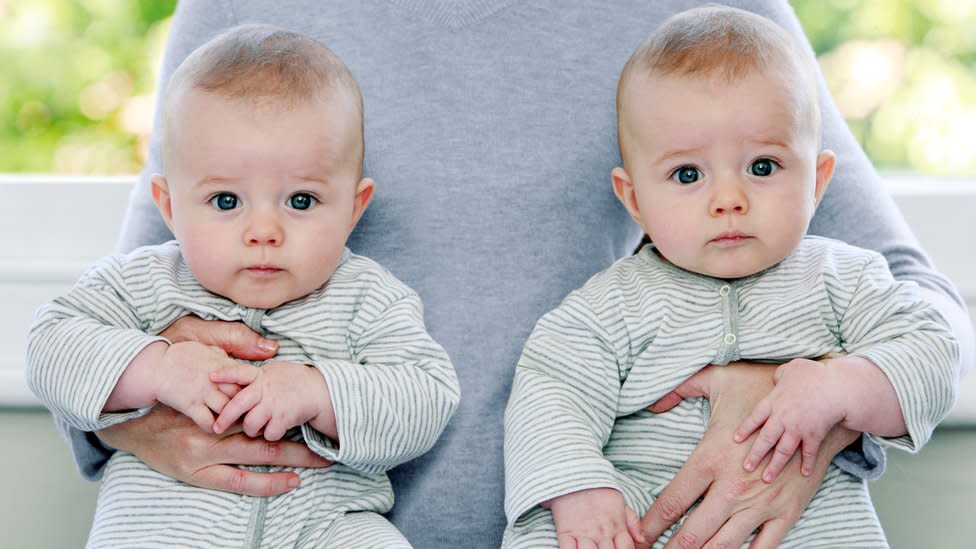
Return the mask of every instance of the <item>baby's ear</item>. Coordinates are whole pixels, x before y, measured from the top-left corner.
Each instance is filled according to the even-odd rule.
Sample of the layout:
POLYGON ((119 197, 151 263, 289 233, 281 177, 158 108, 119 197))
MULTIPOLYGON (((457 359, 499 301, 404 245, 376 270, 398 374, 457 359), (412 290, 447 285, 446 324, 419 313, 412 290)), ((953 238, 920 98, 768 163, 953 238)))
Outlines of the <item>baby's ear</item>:
POLYGON ((362 178, 357 184, 354 197, 352 225, 356 225, 372 199, 375 188, 375 184, 372 178, 362 178))
POLYGON ((818 154, 817 161, 815 191, 815 206, 819 204, 829 184, 835 169, 836 163, 836 159, 835 155, 831 150, 825 149, 818 154))
POLYGON ((632 218, 643 228, 643 224, 640 215, 639 207, 634 190, 633 181, 623 167, 617 167, 612 170, 611 175, 613 190, 618 199, 624 206, 632 218))
POLYGON ((164 176, 157 174, 153 174, 151 178, 151 193, 153 200, 157 206, 164 221, 172 233, 173 230, 172 216, 172 206, 170 193, 168 187, 168 183, 164 176))

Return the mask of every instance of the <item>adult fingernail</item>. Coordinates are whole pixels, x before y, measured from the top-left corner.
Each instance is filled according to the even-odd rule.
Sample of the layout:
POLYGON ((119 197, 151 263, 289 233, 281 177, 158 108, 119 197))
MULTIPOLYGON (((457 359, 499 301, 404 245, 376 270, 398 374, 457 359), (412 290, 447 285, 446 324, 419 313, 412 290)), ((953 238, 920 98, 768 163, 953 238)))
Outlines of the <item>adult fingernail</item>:
POLYGON ((300 483, 300 479, 297 476, 293 476, 288 479, 287 484, 289 488, 294 488, 298 487, 300 483))
POLYGON ((277 350, 277 343, 273 340, 262 338, 258 341, 258 346, 261 350, 269 352, 273 352, 277 350))

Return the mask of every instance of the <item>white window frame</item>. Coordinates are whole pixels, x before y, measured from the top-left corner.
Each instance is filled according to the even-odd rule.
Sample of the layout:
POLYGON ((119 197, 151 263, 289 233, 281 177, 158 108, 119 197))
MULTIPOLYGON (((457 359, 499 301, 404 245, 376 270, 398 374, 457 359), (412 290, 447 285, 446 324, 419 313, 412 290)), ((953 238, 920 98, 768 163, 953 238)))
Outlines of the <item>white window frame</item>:
MULTIPOLYGON (((72 284, 93 261, 113 250, 134 177, 86 177, 11 175, 0 175, 0 299, 6 311, 0 317, 0 406, 36 407, 40 404, 25 386, 23 370, 27 330, 37 306, 50 300, 72 284)), ((914 176, 893 176, 886 176, 890 191, 926 250, 941 270, 954 281, 966 300, 972 316, 976 318, 976 216, 976 181, 959 179, 927 179, 914 176)), ((947 423, 976 425, 976 377, 975 373, 964 379, 962 394, 947 423)))

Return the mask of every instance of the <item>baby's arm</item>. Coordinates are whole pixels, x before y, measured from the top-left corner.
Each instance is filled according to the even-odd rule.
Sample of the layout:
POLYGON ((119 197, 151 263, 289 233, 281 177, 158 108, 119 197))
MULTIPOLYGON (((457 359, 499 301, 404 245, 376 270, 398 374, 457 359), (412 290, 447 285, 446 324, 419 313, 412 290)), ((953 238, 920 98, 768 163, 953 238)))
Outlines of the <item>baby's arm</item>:
POLYGON ((745 470, 753 471, 770 451, 775 449, 762 475, 763 481, 772 482, 797 450, 801 450, 803 475, 812 474, 820 444, 830 429, 839 424, 851 430, 891 437, 905 435, 907 430, 894 387, 878 367, 864 357, 850 356, 820 361, 797 359, 778 367, 774 376, 776 385, 769 395, 762 399, 735 432, 735 442, 742 442, 761 427, 744 463, 745 470))
MULTIPOLYGON (((345 337, 349 343, 349 357, 328 356, 316 350, 318 345, 314 340, 302 343, 309 355, 316 385, 321 381, 326 387, 318 392, 317 420, 301 424, 303 438, 310 449, 321 456, 369 474, 379 473, 419 456, 431 448, 445 428, 459 401, 459 384, 448 354, 427 334, 420 297, 386 273, 366 283, 366 287, 354 286, 349 289, 360 300, 345 337)), ((332 291, 346 291, 345 286, 335 285, 332 291)), ((359 275, 359 279, 370 279, 371 275, 359 275)))
POLYGON ((551 510, 556 528, 557 539, 560 549, 572 549, 591 546, 621 549, 631 549, 638 543, 644 543, 645 539, 641 532, 639 520, 635 513, 627 506, 621 493, 611 488, 593 488, 570 493, 555 498, 544 504, 551 510))
POLYGON ((38 310, 29 333, 27 359, 27 380, 31 389, 48 408, 72 427, 85 431, 94 431, 140 415, 144 410, 122 414, 105 414, 105 405, 123 372, 136 356, 154 345, 165 345, 165 339, 144 333, 145 316, 133 300, 120 258, 110 257, 102 260, 66 293, 38 310))
POLYGON ((887 443, 915 452, 927 441, 934 427, 951 408, 957 389, 955 366, 958 361, 959 346, 945 320, 921 296, 914 283, 894 282, 881 256, 872 253, 855 280, 833 284, 837 292, 846 291, 838 301, 839 329, 843 347, 851 356, 831 359, 824 364, 802 360, 786 363, 777 374, 777 386, 737 431, 736 440, 740 441, 766 422, 746 460, 747 470, 756 467, 760 457, 776 446, 776 451, 763 476, 764 480, 772 480, 801 442, 803 446, 804 473, 810 470, 811 457, 827 429, 839 423, 848 428, 888 439, 887 443))
POLYGON ((312 428, 335 440, 339 438, 331 398, 327 384, 319 371, 311 366, 276 360, 261 367, 238 364, 211 372, 210 379, 217 383, 245 386, 222 410, 214 425, 214 431, 220 434, 244 415, 242 426, 245 433, 253 437, 261 436, 270 441, 280 440, 288 429, 308 422, 312 428))
MULTIPOLYGON (((603 299, 602 295, 594 296, 581 290, 570 294, 561 305, 541 318, 527 341, 518 362, 506 412, 504 449, 506 493, 505 508, 510 528, 519 528, 520 519, 538 505, 549 505, 559 533, 583 534, 569 521, 592 504, 586 493, 615 495, 610 507, 588 524, 585 533, 598 525, 625 525, 623 501, 614 468, 603 452, 615 423, 621 382, 618 347, 609 333, 624 333, 617 324, 611 330, 591 305, 590 299, 603 299)), ((613 298, 603 310, 616 310, 613 298)))

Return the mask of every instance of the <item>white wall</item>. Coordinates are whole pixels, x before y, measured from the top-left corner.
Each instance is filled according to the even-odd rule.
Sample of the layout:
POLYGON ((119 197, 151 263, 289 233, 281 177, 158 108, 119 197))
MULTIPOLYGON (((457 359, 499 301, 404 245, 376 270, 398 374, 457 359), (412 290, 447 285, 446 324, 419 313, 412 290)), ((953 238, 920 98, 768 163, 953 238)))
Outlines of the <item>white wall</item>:
MULTIPOLYGON (((131 178, 72 179, 44 177, 0 176, 0 301, 4 306, 4 314, 0 316, 0 406, 37 406, 37 402, 26 388, 23 379, 23 359, 25 352, 25 334, 35 309, 73 283, 95 259, 112 251, 132 182, 131 178)), ((969 305, 972 316, 976 314, 976 181, 944 180, 921 180, 909 177, 891 177, 891 191, 924 246, 941 270, 949 276, 961 290, 969 305)), ((964 379, 963 395, 948 421, 976 424, 976 374, 964 379)))

